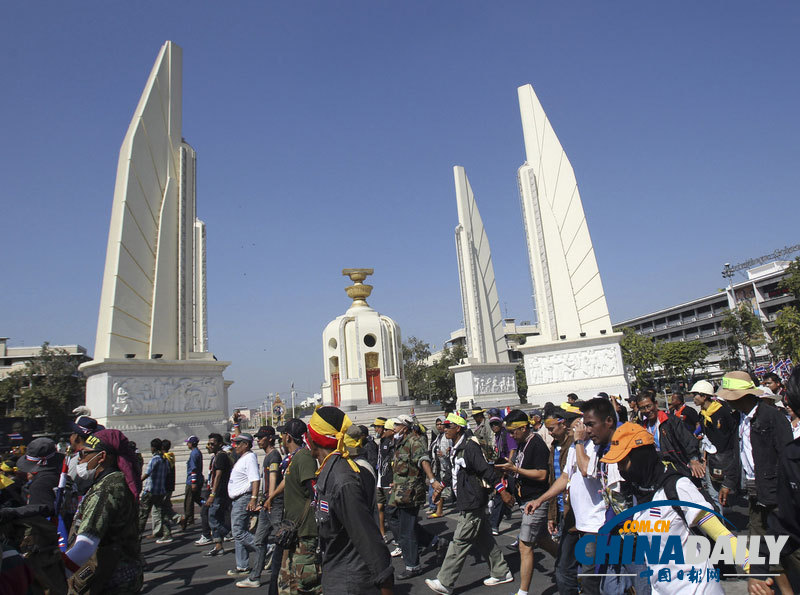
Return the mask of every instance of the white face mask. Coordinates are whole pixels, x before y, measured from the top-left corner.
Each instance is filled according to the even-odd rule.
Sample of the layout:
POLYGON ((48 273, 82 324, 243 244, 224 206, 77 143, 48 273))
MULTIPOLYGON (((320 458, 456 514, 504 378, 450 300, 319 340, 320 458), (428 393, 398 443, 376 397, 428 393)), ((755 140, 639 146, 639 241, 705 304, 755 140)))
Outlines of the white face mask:
MULTIPOLYGON (((89 481, 93 480, 96 473, 96 468, 88 469, 88 461, 84 462, 81 462, 76 465, 76 473, 81 479, 89 481)), ((100 453, 96 453, 95 457, 100 453)))

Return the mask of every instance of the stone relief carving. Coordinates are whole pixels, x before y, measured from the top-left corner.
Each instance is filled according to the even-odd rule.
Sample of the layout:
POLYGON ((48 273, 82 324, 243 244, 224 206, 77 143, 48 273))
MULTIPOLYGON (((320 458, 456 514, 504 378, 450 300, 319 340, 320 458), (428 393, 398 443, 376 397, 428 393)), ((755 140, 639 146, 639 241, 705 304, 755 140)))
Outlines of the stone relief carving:
POLYGON ((516 385, 515 378, 513 373, 488 373, 473 373, 473 394, 477 396, 482 395, 499 394, 512 392, 516 392, 516 385))
POLYGON ((525 357, 525 366, 526 376, 530 385, 534 385, 619 375, 623 373, 619 365, 616 347, 610 346, 573 352, 530 355, 525 357))
POLYGON ((220 407, 216 379, 209 377, 177 377, 169 378, 129 377, 116 379, 112 386, 112 415, 133 415, 175 413, 214 410, 220 407))

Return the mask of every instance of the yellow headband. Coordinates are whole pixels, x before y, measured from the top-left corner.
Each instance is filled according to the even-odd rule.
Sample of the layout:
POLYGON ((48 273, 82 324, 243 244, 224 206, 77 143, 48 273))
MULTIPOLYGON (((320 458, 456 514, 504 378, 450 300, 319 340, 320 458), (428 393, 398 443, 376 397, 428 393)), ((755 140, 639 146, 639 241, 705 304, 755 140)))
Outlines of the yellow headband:
POLYGON ((464 418, 452 412, 447 415, 446 420, 447 422, 464 428, 467 427, 467 423, 464 418))
POLYGON ((341 428, 337 429, 321 417, 316 409, 309 422, 308 426, 312 439, 318 438, 323 440, 327 443, 320 445, 326 448, 333 446, 333 441, 335 441, 335 446, 333 450, 322 462, 316 473, 318 475, 331 455, 337 453, 344 458, 355 472, 360 472, 359 466, 349 458, 349 454, 348 447, 353 448, 359 446, 359 441, 354 440, 346 434, 347 430, 353 423, 345 413, 344 415, 341 428))
POLYGON ((722 377, 722 388, 730 390, 741 390, 756 389, 756 388, 752 381, 747 381, 739 379, 727 377, 722 377))
POLYGON ((517 422, 506 423, 506 427, 508 430, 512 430, 526 426, 530 425, 530 423, 528 419, 524 419, 526 420, 515 421, 517 422))
POLYGON ((575 413, 573 414, 581 415, 581 411, 579 407, 573 405, 568 402, 563 402, 560 406, 562 409, 570 413, 575 413))

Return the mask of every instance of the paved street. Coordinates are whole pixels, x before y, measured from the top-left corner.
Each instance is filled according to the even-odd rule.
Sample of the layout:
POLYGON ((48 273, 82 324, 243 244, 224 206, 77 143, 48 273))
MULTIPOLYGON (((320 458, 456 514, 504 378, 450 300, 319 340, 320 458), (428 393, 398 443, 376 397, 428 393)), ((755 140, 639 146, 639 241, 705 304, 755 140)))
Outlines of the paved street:
MULTIPOLYGON (((199 529, 196 525, 185 533, 179 531, 174 534, 175 540, 172 544, 158 545, 151 540, 143 541, 143 553, 147 562, 144 592, 155 595, 171 593, 191 593, 195 595, 210 593, 244 593, 248 590, 234 587, 235 580, 225 575, 227 570, 233 567, 233 544, 225 542, 227 553, 223 556, 211 558, 202 557, 202 553, 209 548, 193 546, 193 541, 199 537, 199 529)), ((481 583, 488 575, 486 563, 476 563, 475 558, 469 557, 457 585, 456 593, 467 593, 505 595, 514 592, 517 582, 496 587, 486 587, 481 583)), ((531 594, 553 595, 557 593, 553 577, 553 559, 545 553, 537 554, 531 594)), ((435 555, 431 554, 422 558, 426 573, 411 581, 397 584, 394 592, 400 595, 432 593, 423 582, 425 578, 435 577, 437 571, 435 555)), ((502 533, 497 539, 516 578, 519 570, 519 554, 506 548, 515 539, 520 517, 516 510, 512 522, 504 522, 501 526, 502 533)), ((422 521, 432 531, 446 537, 451 536, 455 526, 455 518, 452 514, 442 519, 422 521)), ((728 580, 724 582, 725 592, 737 595, 746 593, 745 582, 728 580)), ((727 517, 742 528, 746 523, 740 509, 727 517)), ((394 558, 395 573, 401 572, 403 568, 401 558, 394 558)), ((268 579, 268 572, 263 572, 262 580, 268 579)), ((267 587, 263 587, 255 592, 263 592, 267 587)))

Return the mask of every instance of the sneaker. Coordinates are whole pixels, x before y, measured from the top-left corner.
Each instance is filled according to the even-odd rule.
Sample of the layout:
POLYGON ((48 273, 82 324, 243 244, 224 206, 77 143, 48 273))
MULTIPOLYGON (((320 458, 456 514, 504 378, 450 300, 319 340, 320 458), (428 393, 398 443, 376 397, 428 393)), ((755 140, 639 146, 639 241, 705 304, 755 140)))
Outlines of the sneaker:
POLYGON ((194 541, 194 545, 199 546, 204 546, 213 543, 213 540, 210 538, 205 536, 201 536, 198 540, 194 541))
POLYGON ((438 579, 426 579, 425 583, 433 592, 439 593, 443 595, 448 595, 452 592, 445 587, 444 587, 438 579))
POLYGON ((242 580, 235 583, 236 587, 245 588, 257 588, 261 586, 260 581, 254 580, 249 578, 242 580))
POLYGON ((519 541, 515 539, 512 543, 506 546, 509 550, 514 551, 518 551, 519 547, 519 541))
POLYGON ((237 567, 234 569, 228 570, 227 573, 228 576, 241 576, 246 575, 250 573, 250 569, 242 569, 237 567))
POLYGON ((406 568, 402 573, 396 575, 397 580, 403 581, 405 580, 409 580, 422 574, 422 570, 421 566, 411 569, 406 568))
POLYGON ((494 528, 493 527, 491 531, 493 536, 498 536, 499 534, 499 529, 494 528))
POLYGON ((396 547, 395 549, 390 552, 391 557, 398 557, 402 555, 402 550, 400 547, 396 547))
POLYGON ((219 556, 225 554, 224 549, 220 548, 219 549, 215 548, 212 548, 212 549, 208 551, 203 554, 204 557, 212 557, 219 556))
POLYGON ((232 533, 230 533, 224 537, 223 540, 227 542, 230 542, 234 540, 232 533))
POLYGON ((494 586, 506 583, 512 582, 514 579, 512 574, 510 571, 502 578, 490 577, 484 580, 483 584, 487 586, 494 586))
POLYGON ((175 540, 171 537, 163 537, 158 539, 154 542, 157 544, 166 544, 171 543, 175 540))

